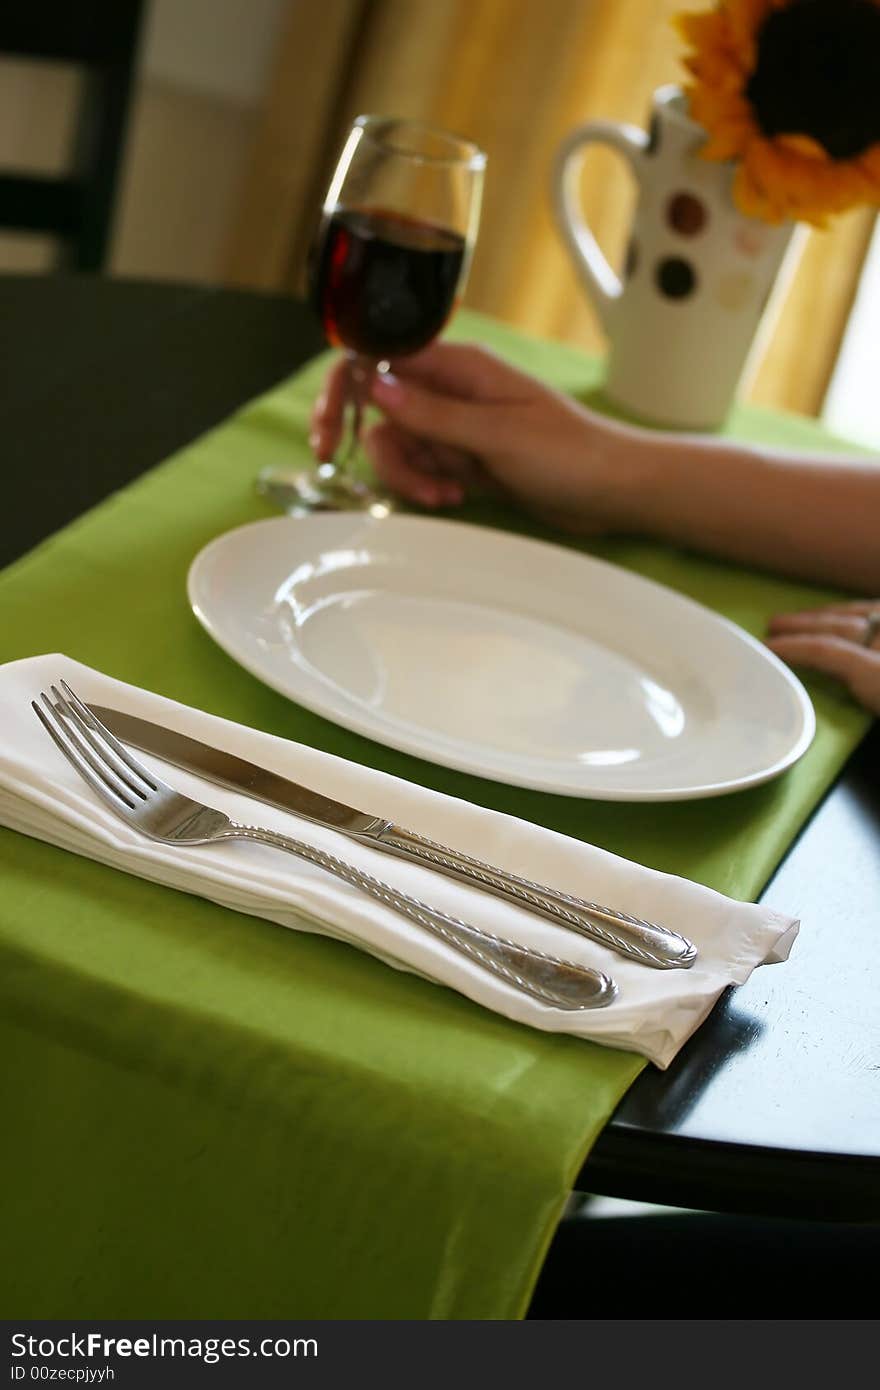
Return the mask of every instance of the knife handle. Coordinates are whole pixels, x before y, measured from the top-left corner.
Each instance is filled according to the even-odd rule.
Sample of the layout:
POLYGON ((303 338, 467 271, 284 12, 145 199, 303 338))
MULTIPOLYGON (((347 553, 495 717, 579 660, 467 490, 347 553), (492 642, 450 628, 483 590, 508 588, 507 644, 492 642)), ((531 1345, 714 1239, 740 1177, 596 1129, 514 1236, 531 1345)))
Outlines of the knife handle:
POLYGON ((617 987, 613 979, 603 972, 541 952, 484 931, 438 910, 320 849, 275 831, 232 823, 228 837, 254 841, 288 852, 321 868, 397 912, 508 984, 547 1006, 571 1012, 603 1007, 611 1003, 617 995, 617 987))
POLYGON ((500 869, 391 823, 378 832, 359 837, 367 843, 492 893, 643 964, 659 969, 688 968, 695 962, 697 951, 692 942, 682 935, 659 925, 603 905, 567 894, 500 869))

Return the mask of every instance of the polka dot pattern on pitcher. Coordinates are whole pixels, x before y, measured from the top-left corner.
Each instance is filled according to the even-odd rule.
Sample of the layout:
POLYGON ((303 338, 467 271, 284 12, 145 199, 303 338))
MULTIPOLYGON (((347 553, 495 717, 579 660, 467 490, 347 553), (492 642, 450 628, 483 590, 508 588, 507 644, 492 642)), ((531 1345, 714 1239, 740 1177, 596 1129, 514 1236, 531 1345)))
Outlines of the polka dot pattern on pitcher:
POLYGON ((744 308, 751 302, 755 286, 755 279, 750 270, 736 270, 720 276, 715 289, 715 293, 718 304, 723 308, 734 312, 744 308))
POLYGON ((666 208, 666 218, 670 227, 681 236, 694 237, 702 233, 707 227, 709 216, 705 203, 695 194, 690 192, 680 192, 673 195, 668 201, 666 208))
POLYGON ((696 272, 691 262, 681 257, 665 257, 656 264, 655 281, 662 295, 667 298, 680 300, 690 297, 696 290, 698 281, 696 272))
POLYGON ((628 125, 605 120, 589 121, 576 128, 561 147, 554 193, 557 216, 566 242, 598 309, 609 339, 606 391, 610 399, 634 416, 674 427, 714 430, 724 422, 757 332, 765 297, 774 285, 793 234, 791 226, 762 224, 742 214, 731 197, 735 172, 727 164, 701 159, 706 132, 690 118, 685 91, 670 85, 656 92, 649 126, 641 137, 628 125), (589 145, 604 143, 631 161, 639 192, 617 265, 611 265, 578 204, 576 175, 589 145))

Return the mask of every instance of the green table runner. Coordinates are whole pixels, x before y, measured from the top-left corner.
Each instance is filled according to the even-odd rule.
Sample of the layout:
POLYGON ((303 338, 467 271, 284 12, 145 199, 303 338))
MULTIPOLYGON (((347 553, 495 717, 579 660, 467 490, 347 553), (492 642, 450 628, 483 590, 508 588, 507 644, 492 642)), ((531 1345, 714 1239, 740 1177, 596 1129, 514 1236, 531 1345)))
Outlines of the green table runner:
MULTIPOLYGON (((0 1153, 5 1245, 0 1306, 5 1317, 369 1317, 506 1318, 522 1316, 563 1202, 594 1139, 643 1063, 632 1055, 514 1025, 445 990, 396 972, 338 942, 290 933, 0 830, 0 1037, 5 1138, 0 1153)), ((743 898, 754 897, 864 731, 868 721, 836 687, 813 682, 819 736, 799 766, 766 787, 709 802, 646 806, 587 802, 501 786, 413 759, 339 728, 263 687, 216 648, 187 610, 184 578, 193 555, 217 533, 268 513, 252 490, 258 467, 306 456, 307 415, 325 364, 316 363, 58 534, 0 576, 0 660, 56 650, 165 695, 539 823, 743 898)), ((770 612, 825 600, 818 591, 647 543, 606 541, 588 548, 697 598, 759 634, 770 612)), ((587 395, 597 387, 598 366, 575 350, 525 337, 475 315, 461 314, 454 335, 480 339, 564 389, 587 395)), ((809 422, 743 410, 733 424, 740 435, 819 447, 825 437, 809 422)), ((525 519, 484 506, 468 508, 467 519, 548 536, 525 519)))

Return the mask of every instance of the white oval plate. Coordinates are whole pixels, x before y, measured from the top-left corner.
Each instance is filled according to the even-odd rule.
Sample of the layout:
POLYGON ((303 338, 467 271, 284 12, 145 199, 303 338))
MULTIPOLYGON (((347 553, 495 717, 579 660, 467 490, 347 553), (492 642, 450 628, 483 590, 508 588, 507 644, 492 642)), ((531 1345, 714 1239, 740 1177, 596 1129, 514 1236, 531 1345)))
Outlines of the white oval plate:
POLYGON ((728 620, 652 581, 566 548, 457 522, 402 515, 381 519, 340 513, 256 522, 220 536, 199 553, 189 570, 188 589, 192 609, 209 634, 237 662, 268 685, 302 705, 377 741, 443 765, 513 785, 590 798, 630 801, 696 799, 752 786, 776 776, 798 759, 810 744, 816 727, 811 702, 797 678, 765 647, 728 620))

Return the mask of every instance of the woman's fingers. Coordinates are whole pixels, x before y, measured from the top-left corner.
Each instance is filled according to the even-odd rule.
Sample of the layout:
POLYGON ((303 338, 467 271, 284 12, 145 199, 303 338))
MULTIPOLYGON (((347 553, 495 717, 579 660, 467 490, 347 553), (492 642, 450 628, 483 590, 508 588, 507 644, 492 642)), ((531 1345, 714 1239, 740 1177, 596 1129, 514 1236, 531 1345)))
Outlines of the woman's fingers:
POLYGON ((392 374, 397 378, 419 384, 443 394, 468 400, 483 399, 510 399, 534 389, 534 383, 493 353, 474 344, 434 342, 420 352, 392 361, 392 374))
POLYGON ((810 633, 801 632, 772 636, 766 643, 775 653, 789 664, 800 665, 824 672, 843 681, 858 700, 874 712, 880 714, 880 651, 857 644, 840 636, 816 632, 810 633))
POLYGON ((866 628, 866 618, 856 613, 851 613, 845 610, 838 612, 825 609, 811 612, 782 614, 774 617, 768 625, 768 632, 774 636, 787 636, 803 634, 836 636, 855 644, 862 643, 866 628))
POLYGON ((400 431, 390 421, 383 421, 370 429, 365 438, 365 446, 380 481, 391 491, 408 501, 430 508, 459 505, 464 499, 468 468, 462 459, 456 467, 454 459, 440 457, 420 441, 400 431))
POLYGON ((865 617, 874 612, 880 612, 880 598, 871 599, 855 600, 827 605, 812 611, 813 613, 847 615, 860 615, 865 617))
POLYGON ((348 365, 343 357, 330 368, 323 390, 313 406, 309 438, 313 453, 324 463, 328 463, 339 448, 348 386, 348 365))
MULTIPOLYGON (((479 437, 482 442, 487 430, 475 402, 510 403, 519 396, 521 375, 486 350, 466 344, 434 343, 421 352, 399 360, 393 374, 380 374, 375 381, 373 400, 396 420, 412 430, 455 445, 479 437)), ((348 385, 348 365, 343 357, 329 371, 323 389, 312 408, 309 440, 314 453, 322 461, 331 460, 341 440, 348 385)))
POLYGON ((505 422, 503 408, 493 408, 484 403, 441 394, 412 380, 386 374, 376 376, 372 386, 371 398, 396 425, 425 439, 452 446, 470 453, 479 453, 499 443, 498 435, 505 422))
POLYGON ((775 615, 769 624, 767 646, 786 662, 821 671, 843 681, 858 700, 876 713, 880 714, 880 628, 872 635, 871 616, 880 613, 880 600, 857 600, 808 611, 775 615))

